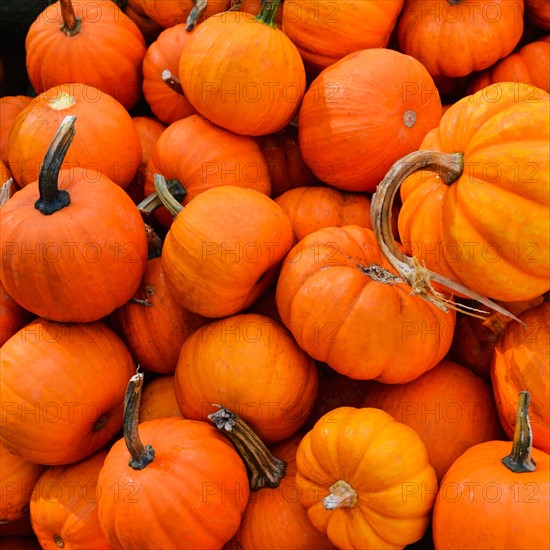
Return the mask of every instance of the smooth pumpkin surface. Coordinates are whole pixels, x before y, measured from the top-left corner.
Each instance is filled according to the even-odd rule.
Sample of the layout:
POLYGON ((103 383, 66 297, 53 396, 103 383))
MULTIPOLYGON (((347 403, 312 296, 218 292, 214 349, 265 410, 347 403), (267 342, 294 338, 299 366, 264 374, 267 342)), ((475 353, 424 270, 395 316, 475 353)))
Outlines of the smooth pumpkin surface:
POLYGON ((175 378, 174 375, 162 375, 147 383, 144 387, 142 393, 139 412, 139 418, 140 422, 161 418, 174 416, 181 417, 182 415, 176 400, 174 385, 175 378))
POLYGON ((33 318, 33 315, 18 304, 7 292, 3 284, 0 281, 0 346, 4 344, 7 340, 33 318))
POLYGON ((5 96, 0 99, 0 158, 7 166, 8 160, 8 151, 9 135, 14 121, 19 113, 32 99, 31 97, 23 95, 18 95, 16 96, 5 96))

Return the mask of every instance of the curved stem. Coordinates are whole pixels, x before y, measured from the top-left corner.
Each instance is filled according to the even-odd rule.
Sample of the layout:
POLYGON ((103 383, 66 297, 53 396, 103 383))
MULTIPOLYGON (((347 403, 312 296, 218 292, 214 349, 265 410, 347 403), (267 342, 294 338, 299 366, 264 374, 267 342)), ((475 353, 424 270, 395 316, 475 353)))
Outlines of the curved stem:
POLYGON ((139 436, 138 426, 139 418, 139 408, 143 383, 143 373, 137 372, 131 377, 126 389, 124 404, 123 429, 125 442, 131 457, 129 464, 134 470, 140 470, 144 468, 154 460, 154 450, 150 445, 144 446, 139 436))
POLYGON ((206 10, 208 4, 208 0, 195 0, 195 5, 190 12, 186 22, 186 31, 188 32, 192 31, 195 27, 198 21, 203 14, 206 10))
POLYGON ((46 153, 40 169, 38 184, 40 197, 35 203, 35 208, 45 215, 50 215, 62 209, 70 204, 70 199, 68 191, 58 189, 58 179, 63 161, 75 135, 75 131, 74 124, 77 117, 69 115, 64 118, 55 135, 46 153))
POLYGON ((453 291, 458 292, 476 301, 517 321, 525 327, 524 323, 504 308, 478 293, 453 280, 431 271, 419 262, 416 257, 408 257, 396 246, 392 232, 391 221, 392 206, 395 196, 403 181, 412 174, 420 170, 436 171, 444 184, 451 185, 462 173, 464 160, 462 153, 446 153, 422 150, 410 153, 395 163, 378 186, 372 198, 371 209, 371 219, 378 244, 384 256, 400 275, 411 286, 413 295, 417 295, 447 312, 449 308, 474 317, 485 318, 477 313, 486 313, 452 301, 446 298, 432 287, 431 281, 435 281, 453 291))
POLYGON ((72 36, 80 32, 81 24, 81 19, 76 17, 72 4, 71 0, 60 0, 61 12, 63 23, 61 27, 62 31, 69 36, 72 36))
POLYGON ((183 207, 170 192, 167 186, 167 183, 164 176, 158 174, 154 174, 154 183, 157 195, 161 202, 174 217, 183 209, 183 207))
POLYGON ((219 405, 213 405, 219 407, 218 411, 207 416, 231 441, 244 462, 247 468, 251 490, 258 490, 266 487, 277 488, 286 472, 286 463, 282 460, 274 457, 265 445, 248 425, 236 415, 227 409, 219 405))
MULTIPOLYGON (((138 203, 137 207, 141 214, 150 215, 155 210, 164 204, 156 191, 138 203)), ((179 181, 175 179, 172 179, 167 181, 165 180, 168 191, 175 199, 181 203, 184 199, 187 193, 179 181)))
POLYGON ((276 28, 276 24, 275 20, 282 0, 262 0, 261 10, 259 14, 256 16, 255 20, 271 27, 276 28))
POLYGON ((536 470, 536 464, 531 456, 532 450, 532 431, 529 418, 530 393, 526 391, 521 391, 518 397, 518 406, 515 429, 511 454, 502 459, 503 464, 510 470, 516 473, 532 472, 536 470))
POLYGON ((327 497, 323 498, 323 507, 327 510, 333 510, 339 508, 346 507, 350 508, 354 507, 357 501, 357 494, 350 484, 343 480, 338 480, 329 489, 330 493, 327 497))
POLYGON ((168 69, 162 70, 161 76, 162 80, 175 92, 180 95, 184 95, 182 87, 180 82, 168 69))

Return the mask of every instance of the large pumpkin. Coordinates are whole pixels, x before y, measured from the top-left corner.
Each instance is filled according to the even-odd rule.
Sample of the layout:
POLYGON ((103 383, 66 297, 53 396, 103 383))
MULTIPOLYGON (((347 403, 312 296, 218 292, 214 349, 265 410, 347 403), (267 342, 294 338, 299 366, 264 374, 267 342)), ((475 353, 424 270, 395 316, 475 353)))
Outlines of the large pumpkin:
POLYGON ((422 64, 414 58, 393 50, 382 48, 373 48, 352 53, 322 71, 310 85, 301 104, 298 120, 300 146, 304 160, 320 180, 341 190, 372 192, 394 162, 402 156, 417 149, 427 132, 438 125, 442 111, 439 94, 432 78, 422 64))
POLYGON ((437 489, 436 475, 429 462, 424 444, 414 430, 396 421, 388 414, 378 409, 366 408, 340 407, 324 415, 304 437, 300 443, 296 457, 297 471, 295 479, 302 504, 307 508, 309 518, 315 527, 326 534, 331 542, 339 548, 401 548, 420 539, 428 527, 437 489))
POLYGON ((336 371, 352 378, 377 380, 387 383, 402 383, 412 380, 436 365, 446 354, 450 346, 455 324, 455 312, 447 313, 411 294, 408 286, 394 271, 386 261, 376 243, 374 234, 371 230, 353 225, 342 228, 323 228, 305 237, 286 256, 277 282, 276 299, 279 312, 285 325, 290 329, 300 346, 316 359, 326 363, 336 371))

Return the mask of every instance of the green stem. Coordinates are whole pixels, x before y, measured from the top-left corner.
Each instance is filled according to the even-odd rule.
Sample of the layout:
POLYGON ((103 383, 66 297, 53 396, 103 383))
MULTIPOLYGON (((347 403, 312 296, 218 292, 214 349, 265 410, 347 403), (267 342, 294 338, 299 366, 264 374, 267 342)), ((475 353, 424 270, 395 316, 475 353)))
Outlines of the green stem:
MULTIPOLYGON (((137 207, 141 214, 149 215, 158 208, 164 205, 158 193, 156 191, 144 199, 137 205, 137 207)), ((178 180, 174 179, 171 179, 167 181, 165 180, 168 191, 175 199, 181 203, 184 199, 187 193, 178 180)))
POLYGON ((259 22, 263 23, 273 28, 276 28, 276 17, 281 4, 281 0, 262 0, 262 4, 260 13, 256 16, 255 20, 259 22))
POLYGON ((511 453, 502 460, 503 464, 510 470, 515 473, 534 472, 536 469, 536 464, 531 455, 532 451, 532 431, 530 423, 529 414, 530 394, 526 391, 521 391, 518 397, 518 405, 515 429, 511 453))
POLYGON ((208 4, 208 0, 195 0, 195 5, 190 12, 186 22, 186 31, 191 32, 195 27, 198 21, 203 14, 206 10, 208 4))
POLYGON ((60 0, 61 12, 63 21, 63 25, 61 27, 62 31, 69 36, 72 36, 79 33, 81 28, 81 19, 76 17, 72 4, 71 0, 60 0))
POLYGON ((183 208, 182 204, 171 194, 168 188, 167 183, 164 176, 158 174, 154 174, 154 183, 157 195, 161 202, 174 217, 180 212, 183 208))
POLYGON ((35 203, 35 208, 45 215, 50 215, 62 209, 70 204, 70 196, 66 190, 60 190, 58 186, 58 177, 66 154, 73 140, 75 133, 74 123, 77 117, 69 115, 64 118, 55 135, 46 153, 40 169, 38 184, 39 190, 39 198, 35 203))

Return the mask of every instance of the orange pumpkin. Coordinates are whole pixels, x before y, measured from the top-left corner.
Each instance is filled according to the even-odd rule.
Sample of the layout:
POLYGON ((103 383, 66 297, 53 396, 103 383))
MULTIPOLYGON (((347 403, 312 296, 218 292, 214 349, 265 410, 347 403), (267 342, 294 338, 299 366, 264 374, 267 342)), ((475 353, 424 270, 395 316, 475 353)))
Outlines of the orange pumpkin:
POLYGON ((319 72, 349 54, 361 50, 373 48, 385 48, 404 4, 404 0, 376 0, 368 2, 357 0, 341 2, 317 2, 313 0, 293 0, 283 3, 283 30, 296 45, 308 70, 319 72))
POLYGON ((33 315, 28 311, 19 305, 7 292, 3 284, 0 281, 0 346, 4 344, 9 338, 19 330, 33 318, 33 315))
POLYGON ((0 160, 0 185, 4 184, 10 180, 11 176, 11 174, 8 169, 4 162, 0 160))
POLYGON ((436 474, 429 462, 424 444, 413 429, 396 421, 384 411, 372 408, 341 407, 328 413, 320 419, 301 441, 296 455, 297 473, 295 479, 301 503, 306 507, 310 520, 317 529, 327 534, 330 541, 338 548, 403 548, 421 538, 428 527, 437 488, 436 474))
POLYGON ((174 375, 160 376, 149 382, 143 388, 139 412, 139 421, 144 422, 150 420, 174 416, 181 417, 182 415, 176 400, 174 385, 174 375))
POLYGON ((202 22, 213 15, 226 10, 230 7, 230 0, 208 0, 204 2, 197 3, 192 0, 162 0, 162 3, 155 0, 139 0, 138 3, 146 16, 159 25, 164 28, 172 27, 178 24, 187 23, 189 30, 198 22, 202 22))
POLYGON ((550 6, 546 0, 525 0, 525 15, 528 20, 541 29, 550 30, 550 6))
POLYGON ((0 160, 8 165, 8 150, 9 136, 13 124, 18 114, 32 99, 30 96, 18 95, 16 96, 5 96, 0 99, 0 160))
POLYGON ((58 172, 74 134, 75 117, 67 117, 61 125, 44 160, 38 182, 25 186, 0 208, 0 234, 3 256, 0 268, 0 278, 10 296, 25 309, 45 318, 67 322, 73 321, 86 322, 101 319, 126 302, 138 287, 147 262, 147 242, 143 222, 138 210, 129 197, 120 187, 100 173, 92 184, 85 170, 74 168, 58 172))
POLYGON ((159 25, 145 14, 143 9, 141 0, 127 0, 124 10, 126 14, 138 27, 146 40, 146 44, 151 44, 158 36, 163 29, 163 27, 159 25))
POLYGON ((397 25, 398 42, 401 51, 418 59, 432 75, 458 77, 467 75, 474 71, 485 69, 512 52, 522 36, 524 7, 523 0, 511 3, 507 0, 428 0, 421 2, 414 0, 406 0, 397 25))
POLYGON ((122 427, 122 407, 125 386, 135 367, 130 353, 122 341, 111 329, 101 322, 87 323, 56 323, 38 318, 20 330, 2 346, 0 388, 0 400, 5 408, 0 439, 7 448, 22 458, 39 464, 58 465, 73 463, 87 457, 107 443, 122 427))
POLYGON ((282 129, 291 121, 297 112, 306 88, 306 77, 303 62, 295 44, 276 26, 274 21, 280 0, 264 3, 260 15, 255 18, 243 12, 231 11, 211 16, 200 25, 183 47, 179 69, 179 78, 185 95, 196 110, 214 123, 239 134, 255 136, 273 133, 282 129))
POLYGON ((531 412, 531 421, 533 436, 533 445, 540 450, 548 453, 550 449, 550 403, 548 399, 550 392, 550 369, 548 359, 550 352, 550 302, 545 302, 520 314, 518 318, 526 324, 525 328, 514 322, 509 323, 496 346, 491 367, 491 378, 494 395, 501 421, 507 435, 511 438, 514 432, 514 415, 517 395, 521 390, 530 392, 531 412))
MULTIPOLYGON (((53 466, 41 475, 34 487, 30 506, 31 522, 42 548, 53 550, 57 548, 93 548, 99 550, 112 550, 113 546, 108 542, 99 525, 97 507, 99 496, 97 479, 107 454, 107 450, 102 450, 77 463, 65 466, 53 466)), ((110 491, 115 492, 118 487, 113 487, 110 491)))
POLYGON ((17 184, 22 187, 38 179, 41 164, 48 147, 60 124, 66 116, 75 116, 79 119, 77 135, 66 157, 63 167, 73 169, 78 167, 84 170, 89 183, 94 183, 103 174, 123 188, 129 185, 139 166, 141 159, 141 148, 138 134, 130 116, 124 107, 110 96, 91 86, 77 83, 63 84, 49 89, 36 97, 19 113, 12 127, 9 144, 9 167, 17 184))
POLYGON ((180 57, 183 46, 190 38, 191 34, 185 30, 185 24, 178 24, 163 30, 148 48, 143 61, 143 94, 152 111, 159 120, 168 125, 196 112, 182 92, 178 77, 180 57))
POLYGON ((217 409, 211 404, 219 404, 239 415, 258 435, 267 444, 281 441, 295 433, 303 424, 311 411, 317 390, 318 378, 313 360, 300 348, 281 324, 271 318, 255 314, 236 314, 204 325, 187 338, 182 347, 175 374, 175 389, 177 402, 184 417, 197 420, 206 420, 208 414, 217 409))
POLYGON ((519 397, 517 421, 513 444, 506 441, 489 441, 470 448, 453 463, 441 483, 433 511, 433 538, 436 550, 476 550, 489 547, 505 550, 524 548, 543 550, 547 548, 550 537, 550 524, 547 519, 550 505, 550 455, 533 447, 528 413, 529 401, 525 391, 519 397), (531 525, 529 529, 519 529, 518 525, 531 525))
POLYGON ((157 373, 171 373, 175 371, 181 347, 186 338, 204 323, 205 319, 181 306, 174 298, 167 284, 162 266, 162 261, 160 257, 149 260, 139 287, 133 298, 113 313, 114 325, 127 344, 134 357, 144 370, 157 373))
POLYGON ((411 294, 408 285, 400 278, 386 261, 377 245, 373 231, 357 226, 349 226, 342 228, 324 228, 312 233, 298 243, 286 256, 277 282, 276 299, 281 318, 302 348, 318 361, 324 362, 338 372, 354 379, 374 379, 386 383, 404 383, 414 379, 433 367, 444 357, 450 346, 455 324, 454 312, 447 313, 411 294))
POLYGON ((373 48, 350 54, 322 71, 310 85, 301 104, 298 120, 300 148, 305 162, 320 180, 336 188, 349 191, 372 192, 394 162, 402 156, 417 149, 427 132, 438 125, 442 111, 439 94, 431 76, 419 61, 396 51, 382 48, 373 48))
POLYGON ((390 385, 371 382, 367 387, 362 406, 382 409, 398 421, 411 427, 419 435, 426 447, 430 464, 434 467, 439 482, 456 458, 469 448, 479 443, 496 439, 501 439, 504 435, 500 423, 490 385, 465 367, 444 359, 432 369, 407 384, 390 385))
POLYGON ((25 41, 27 73, 32 86, 38 95, 56 86, 71 83, 86 84, 98 89, 119 101, 127 110, 137 104, 141 96, 141 67, 146 50, 144 38, 136 24, 116 5, 107 0, 80 0, 76 2, 61 0, 43 10, 28 30, 25 41))

